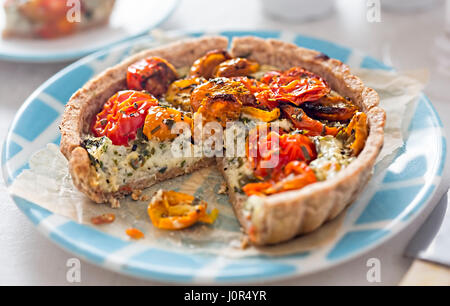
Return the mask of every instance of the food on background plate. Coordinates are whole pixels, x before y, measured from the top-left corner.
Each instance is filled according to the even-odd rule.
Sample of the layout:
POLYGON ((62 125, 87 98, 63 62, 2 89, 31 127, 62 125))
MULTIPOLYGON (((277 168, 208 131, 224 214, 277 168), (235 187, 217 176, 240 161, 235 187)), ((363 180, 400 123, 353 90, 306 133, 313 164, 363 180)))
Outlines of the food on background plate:
MULTIPOLYGON (((350 73, 347 66, 318 52, 275 40, 250 37, 235 38, 227 51, 228 41, 223 37, 207 37, 175 43, 161 48, 144 51, 107 70, 78 90, 69 101, 61 125, 61 150, 67 159, 75 186, 97 203, 110 203, 114 208, 119 206, 120 198, 159 182, 215 164, 225 179, 231 204, 241 225, 253 244, 261 245, 278 243, 314 230, 335 217, 357 197, 369 179, 377 156, 383 144, 384 111, 378 107, 378 95, 350 73), (216 143, 207 149, 203 144, 218 136, 217 129, 205 134, 205 130, 210 124, 221 129, 225 139, 222 147, 216 143), (241 153, 233 152, 240 144, 243 149, 241 153)), ((218 211, 206 212, 207 203, 195 197, 169 190, 160 190, 152 199, 148 207, 149 220, 158 228, 169 230, 182 229, 200 222, 212 224, 217 216, 218 211)))
POLYGON ((82 0, 69 6, 67 1, 59 0, 5 0, 4 7, 6 19, 3 37, 39 38, 42 39, 50 39, 70 35, 77 32, 82 31, 106 24, 108 22, 114 6, 115 0, 82 0), (80 20, 76 20, 77 16, 80 20))

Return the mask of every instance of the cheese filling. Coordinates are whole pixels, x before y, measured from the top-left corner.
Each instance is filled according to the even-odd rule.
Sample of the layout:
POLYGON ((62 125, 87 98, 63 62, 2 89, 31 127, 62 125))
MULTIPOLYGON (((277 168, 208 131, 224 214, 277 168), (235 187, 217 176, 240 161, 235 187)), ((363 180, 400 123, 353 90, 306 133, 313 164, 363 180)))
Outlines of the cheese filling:
POLYGON ((162 174, 181 167, 187 169, 204 158, 203 156, 196 157, 194 154, 194 146, 189 142, 182 142, 188 145, 189 154, 180 154, 174 149, 176 144, 172 141, 163 141, 138 139, 131 142, 129 146, 123 146, 113 145, 110 139, 106 137, 95 138, 90 136, 84 141, 84 145, 89 154, 91 161, 97 172, 97 184, 104 190, 111 192, 116 192, 121 187, 158 174, 162 174))

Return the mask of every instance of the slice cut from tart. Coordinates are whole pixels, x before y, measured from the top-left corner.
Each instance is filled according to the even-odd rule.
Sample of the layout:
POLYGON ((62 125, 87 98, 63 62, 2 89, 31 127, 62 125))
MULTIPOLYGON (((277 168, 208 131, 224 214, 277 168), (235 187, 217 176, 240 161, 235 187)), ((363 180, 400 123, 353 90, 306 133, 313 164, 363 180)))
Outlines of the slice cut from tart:
POLYGON ((320 53, 276 40, 267 40, 251 37, 235 38, 227 52, 228 40, 223 37, 207 37, 175 43, 162 48, 144 51, 107 70, 74 94, 67 105, 61 126, 62 137, 61 150, 68 159, 73 180, 78 189, 98 203, 108 202, 117 207, 121 197, 159 182, 215 163, 227 182, 230 199, 239 222, 254 244, 274 244, 314 230, 337 215, 358 196, 370 177, 375 160, 383 144, 384 111, 378 107, 378 95, 350 73, 347 66, 320 53))

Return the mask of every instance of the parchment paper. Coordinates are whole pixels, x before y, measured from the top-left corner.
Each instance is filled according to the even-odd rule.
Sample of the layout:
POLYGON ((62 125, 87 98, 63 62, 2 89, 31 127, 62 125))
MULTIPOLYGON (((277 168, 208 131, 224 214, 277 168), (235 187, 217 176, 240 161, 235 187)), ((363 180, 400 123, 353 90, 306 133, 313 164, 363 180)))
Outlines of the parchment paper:
MULTIPOLYGON (((95 204, 74 187, 68 171, 68 163, 55 144, 48 144, 46 148, 34 154, 29 161, 30 169, 22 172, 9 188, 11 193, 37 204, 55 213, 69 218, 77 222, 92 226, 90 218, 105 213, 115 213, 116 219, 113 223, 95 226, 99 230, 124 239, 129 239, 124 232, 129 227, 137 227, 145 234, 145 238, 135 242, 152 245, 162 248, 174 248, 185 251, 219 254, 232 257, 262 255, 279 255, 292 254, 312 250, 334 239, 343 221, 345 213, 314 232, 276 246, 258 248, 251 246, 242 250, 241 243, 243 236, 226 195, 217 194, 223 182, 221 175, 214 167, 203 169, 195 173, 170 180, 147 189, 144 194, 150 196, 160 188, 175 190, 192 194, 208 202, 208 209, 218 208, 220 212, 217 221, 212 225, 199 224, 181 231, 166 231, 155 228, 148 218, 146 210, 148 202, 134 201, 129 197, 121 201, 121 209, 114 209, 102 204, 95 204)), ((362 78, 366 85, 375 89, 381 97, 381 105, 387 113, 384 147, 378 159, 378 163, 393 153, 403 145, 403 140, 412 116, 415 101, 420 94, 428 74, 423 71, 400 73, 359 69, 352 72, 362 78)))

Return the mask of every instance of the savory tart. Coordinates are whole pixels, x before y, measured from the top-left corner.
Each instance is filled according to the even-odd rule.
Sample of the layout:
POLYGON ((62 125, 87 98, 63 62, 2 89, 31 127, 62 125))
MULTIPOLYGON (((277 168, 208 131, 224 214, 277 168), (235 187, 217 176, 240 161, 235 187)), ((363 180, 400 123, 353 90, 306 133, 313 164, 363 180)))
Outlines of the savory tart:
POLYGON ((64 36, 105 24, 108 22, 114 6, 115 0, 81 0, 79 8, 80 20, 71 22, 67 16, 72 15, 70 10, 77 8, 73 6, 68 6, 68 1, 54 0, 5 0, 4 7, 6 18, 5 27, 3 31, 3 37, 10 37, 33 38, 49 39, 64 36))
MULTIPOLYGON (((61 150, 68 160, 71 174, 76 187, 97 203, 109 202, 117 208, 121 197, 164 180, 215 164, 226 180, 231 203, 242 227, 255 245, 274 244, 314 230, 337 215, 357 197, 369 179, 377 156, 383 144, 384 111, 378 107, 378 95, 350 73, 346 65, 321 53, 276 40, 247 37, 235 38, 227 51, 228 41, 223 37, 206 37, 175 43, 162 48, 144 51, 105 71, 74 94, 67 105, 61 125, 61 150)), ((199 199, 162 190, 150 204, 158 220, 154 224, 162 224, 159 218, 170 210, 186 212, 186 224, 194 224, 193 220, 214 220, 199 204, 199 199), (183 205, 170 204, 179 200, 183 205)), ((184 228, 179 223, 171 228, 184 228)))

